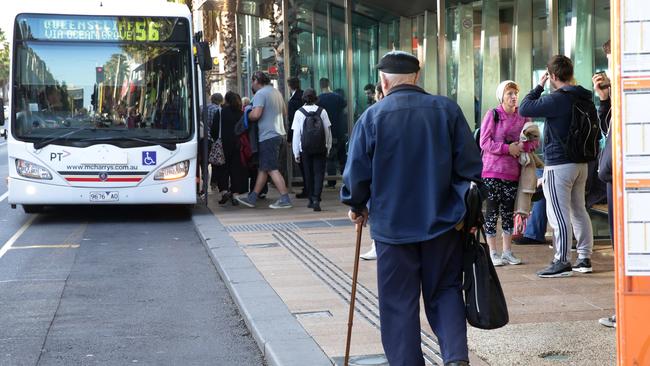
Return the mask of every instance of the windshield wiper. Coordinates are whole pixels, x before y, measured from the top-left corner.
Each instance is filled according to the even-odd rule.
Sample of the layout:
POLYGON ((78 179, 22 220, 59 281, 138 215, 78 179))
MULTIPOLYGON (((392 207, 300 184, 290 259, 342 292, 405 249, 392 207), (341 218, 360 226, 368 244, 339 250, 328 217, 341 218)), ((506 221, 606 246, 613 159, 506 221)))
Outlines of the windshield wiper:
POLYGON ((57 136, 48 138, 45 139, 34 143, 34 149, 39 150, 48 145, 54 142, 64 140, 73 135, 81 131, 90 130, 94 130, 94 128, 90 127, 85 127, 83 128, 79 128, 57 136))
POLYGON ((105 136, 107 137, 93 138, 86 139, 80 140, 85 142, 92 141, 117 141, 124 140, 141 142, 154 145, 158 145, 168 150, 172 151, 176 150, 177 146, 175 143, 171 143, 148 139, 136 137, 126 136, 114 137, 116 136, 105 136))

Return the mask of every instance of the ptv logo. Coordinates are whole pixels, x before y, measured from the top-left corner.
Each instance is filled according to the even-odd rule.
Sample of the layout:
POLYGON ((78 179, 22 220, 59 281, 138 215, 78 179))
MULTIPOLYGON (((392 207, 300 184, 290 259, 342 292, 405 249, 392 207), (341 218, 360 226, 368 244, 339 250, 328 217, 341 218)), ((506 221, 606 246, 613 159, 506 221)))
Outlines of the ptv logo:
POLYGON ((52 161, 56 160, 61 161, 63 157, 64 158, 70 155, 70 153, 64 150, 61 152, 51 152, 50 155, 50 161, 52 161))

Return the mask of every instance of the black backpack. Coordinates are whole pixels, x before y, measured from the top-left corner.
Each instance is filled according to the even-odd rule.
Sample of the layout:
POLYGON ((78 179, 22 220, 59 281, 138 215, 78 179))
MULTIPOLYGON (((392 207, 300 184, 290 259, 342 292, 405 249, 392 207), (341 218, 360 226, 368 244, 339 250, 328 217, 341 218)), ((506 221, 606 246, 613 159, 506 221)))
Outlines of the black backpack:
MULTIPOLYGON (((479 126, 474 132, 474 138, 477 146, 481 151, 480 143, 481 133, 481 129, 479 126)), ((492 108, 493 118, 495 124, 499 122, 499 116, 497 111, 495 107, 493 110, 492 108)))
POLYGON ((309 154, 317 154, 326 153, 325 129, 321 117, 322 107, 320 107, 314 112, 307 112, 304 108, 300 108, 299 111, 304 114, 306 118, 303 123, 301 142, 302 151, 309 154))
POLYGON ((590 99, 577 98, 571 93, 562 89, 557 90, 567 94, 572 98, 572 115, 569 129, 569 133, 564 146, 565 151, 569 160, 575 163, 584 163, 596 160, 599 152, 599 141, 601 136, 601 132, 598 123, 597 111, 592 100, 590 99))

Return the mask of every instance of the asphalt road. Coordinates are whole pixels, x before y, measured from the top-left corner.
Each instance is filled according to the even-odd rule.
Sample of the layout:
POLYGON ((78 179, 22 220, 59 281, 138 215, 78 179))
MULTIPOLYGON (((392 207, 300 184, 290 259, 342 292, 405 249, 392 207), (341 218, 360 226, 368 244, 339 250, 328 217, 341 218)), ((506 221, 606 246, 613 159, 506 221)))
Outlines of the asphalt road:
POLYGON ((7 151, 4 139, 0 141, 0 243, 0 365, 118 365, 133 364, 158 365, 263 365, 264 361, 259 350, 244 324, 226 288, 212 264, 194 229, 189 212, 172 207, 75 207, 56 209, 39 215, 26 215, 20 208, 12 210, 6 200, 7 151))

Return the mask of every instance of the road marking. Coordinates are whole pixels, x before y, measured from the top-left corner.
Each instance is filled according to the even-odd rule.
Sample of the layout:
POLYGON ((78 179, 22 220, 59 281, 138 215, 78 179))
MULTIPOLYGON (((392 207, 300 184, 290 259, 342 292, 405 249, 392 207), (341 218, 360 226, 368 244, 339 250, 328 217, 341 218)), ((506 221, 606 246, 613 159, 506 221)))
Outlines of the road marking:
POLYGON ((6 242, 4 244, 0 250, 0 257, 1 259, 4 255, 11 247, 20 236, 25 232, 35 219, 36 219, 37 215, 32 215, 14 235, 6 242))
POLYGON ((4 200, 8 197, 8 192, 5 192, 4 194, 0 196, 0 202, 4 200))
POLYGON ((9 250, 13 250, 32 249, 40 249, 61 248, 79 248, 80 244, 59 244, 57 245, 43 245, 21 246, 13 247, 9 248, 9 250))

